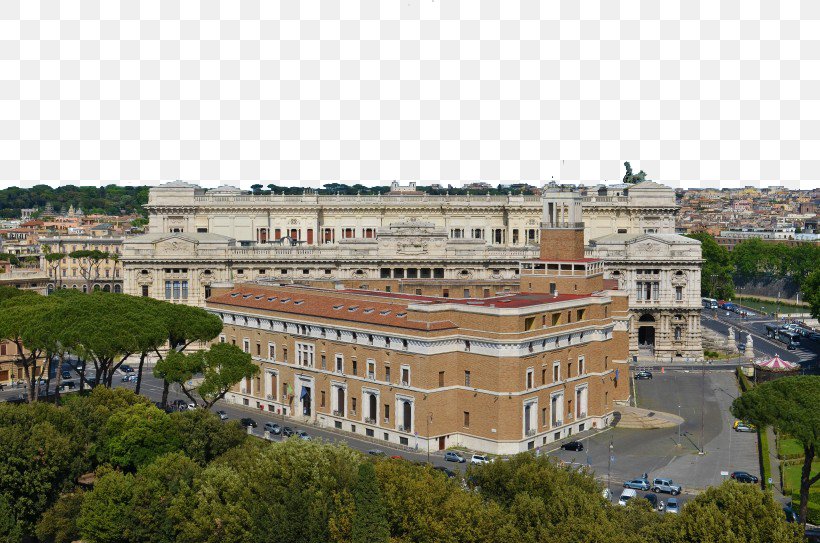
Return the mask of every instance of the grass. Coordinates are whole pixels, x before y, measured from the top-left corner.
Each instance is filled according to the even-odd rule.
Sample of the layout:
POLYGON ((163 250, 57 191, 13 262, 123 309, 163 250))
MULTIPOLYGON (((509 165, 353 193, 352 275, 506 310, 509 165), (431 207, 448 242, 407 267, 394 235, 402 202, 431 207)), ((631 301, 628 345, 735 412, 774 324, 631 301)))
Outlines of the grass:
POLYGON ((804 452, 803 447, 798 441, 792 438, 782 438, 778 440, 778 454, 779 458, 784 459, 799 458, 803 457, 804 452))
MULTIPOLYGON (((754 310, 754 311, 772 313, 779 307, 776 301, 770 301, 749 297, 743 296, 742 301, 738 298, 736 299, 737 303, 754 310)), ((779 305, 780 313, 807 313, 810 309, 806 306, 799 306, 791 304, 787 304, 781 301, 779 305)))
POLYGON ((741 355, 737 353, 733 354, 718 353, 714 351, 704 350, 704 358, 711 360, 730 359, 738 358, 741 355))
POLYGON ((768 487, 767 481, 772 477, 771 462, 769 451, 768 437, 765 427, 758 430, 759 461, 760 460, 762 480, 767 489, 768 487))
MULTIPOLYGON (((802 467, 803 449, 797 440, 790 438, 778 439, 778 456, 789 459, 781 462, 784 494, 790 497, 793 503, 793 509, 797 510, 799 506, 799 499, 800 482, 802 467)), ((820 523, 820 488, 816 485, 810 488, 807 521, 816 524, 820 523)), ((820 459, 815 459, 812 465, 811 477, 820 472, 820 459)))

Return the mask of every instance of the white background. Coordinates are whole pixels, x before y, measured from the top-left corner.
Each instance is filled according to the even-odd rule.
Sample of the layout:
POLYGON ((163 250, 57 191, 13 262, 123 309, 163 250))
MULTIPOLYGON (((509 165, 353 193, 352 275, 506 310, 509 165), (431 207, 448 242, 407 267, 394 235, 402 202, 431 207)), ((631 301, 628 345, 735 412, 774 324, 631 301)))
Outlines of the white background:
POLYGON ((492 183, 561 181, 590 183, 621 180, 625 159, 651 179, 675 186, 766 186, 780 183, 797 188, 820 187, 820 1, 707 0, 703 1, 447 0, 244 0, 231 2, 155 0, 5 0, 0 7, 0 186, 46 184, 157 183, 178 179, 210 185, 268 183, 314 186, 329 182, 375 184, 395 180, 451 184, 480 180, 492 183))

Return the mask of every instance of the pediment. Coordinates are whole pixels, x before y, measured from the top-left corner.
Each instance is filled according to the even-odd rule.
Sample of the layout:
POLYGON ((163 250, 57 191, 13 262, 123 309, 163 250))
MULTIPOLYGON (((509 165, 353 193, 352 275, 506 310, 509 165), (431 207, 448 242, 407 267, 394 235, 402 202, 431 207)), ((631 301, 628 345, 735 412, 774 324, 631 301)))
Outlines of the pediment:
POLYGON ((167 254, 187 254, 194 253, 196 248, 196 242, 183 238, 175 237, 157 241, 155 244, 155 249, 158 253, 167 254))

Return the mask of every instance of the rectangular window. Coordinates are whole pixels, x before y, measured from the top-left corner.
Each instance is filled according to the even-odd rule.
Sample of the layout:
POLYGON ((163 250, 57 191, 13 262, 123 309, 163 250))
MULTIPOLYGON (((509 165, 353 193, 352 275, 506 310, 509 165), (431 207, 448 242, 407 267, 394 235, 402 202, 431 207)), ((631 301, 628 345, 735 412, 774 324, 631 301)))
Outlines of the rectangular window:
POLYGON ((470 289, 464 289, 463 292, 463 298, 470 298, 470 289))
POLYGON ((275 360, 275 345, 272 343, 268 343, 268 358, 271 360, 275 360))
POLYGON ((314 352, 315 346, 312 344, 302 343, 296 342, 297 360, 297 364, 301 366, 310 367, 314 367, 314 352))
POLYGON ((256 345, 256 355, 261 357, 261 346, 258 342, 256 345))
POLYGON ((351 400, 352 404, 351 402, 352 412, 354 416, 357 411, 357 399, 356 397, 352 397, 351 400))
POLYGON ((386 366, 385 369, 385 381, 389 383, 390 381, 391 383, 391 368, 388 366, 386 366))
POLYGON ((438 375, 438 385, 439 387, 443 387, 444 385, 444 377, 445 373, 444 371, 440 371, 438 375))
POLYGON ((583 357, 579 357, 578 360, 578 374, 582 376, 585 372, 585 358, 583 357))
POLYGON ((408 368, 402 368, 401 371, 401 384, 405 386, 409 386, 410 382, 410 369, 408 368))
POLYGON ((541 425, 544 426, 547 424, 547 408, 543 407, 541 411, 541 425))
POLYGON ((561 313, 555 313, 551 315, 551 325, 554 326, 558 325, 560 322, 561 313))
POLYGON ((343 373, 343 356, 339 354, 338 353, 335 357, 335 371, 339 373, 343 373))
POLYGON ((327 355, 323 354, 321 356, 321 369, 326 369, 326 356, 327 355))
POLYGON ((187 300, 188 296, 188 281, 186 280, 181 282, 182 288, 182 298, 187 300))
POLYGON ((385 422, 389 422, 390 416, 390 405, 388 404, 384 404, 384 420, 385 422))
POLYGON ((367 373, 366 377, 369 379, 375 379, 375 361, 373 360, 367 360, 367 373))
MULTIPOLYGON (((471 382, 471 373, 469 370, 465 370, 464 374, 465 386, 470 386, 471 382)), ((439 374, 442 376, 443 372, 439 374)))
POLYGON ((287 347, 283 347, 282 352, 283 350, 283 360, 286 364, 289 360, 288 357, 288 349, 287 347))
POLYGON ((352 366, 352 372, 354 376, 357 376, 358 374, 357 359, 353 358, 352 360, 351 358, 352 366))
POLYGON ((683 288, 679 286, 675 288, 675 293, 676 301, 681 301, 683 298, 683 288))
MULTIPOLYGON (((170 281, 165 281, 165 298, 167 299, 171 299, 172 295, 172 282, 170 281)), ((147 290, 147 286, 145 286, 144 289, 147 290)))
POLYGON ((325 391, 321 391, 320 396, 320 407, 324 408, 326 404, 326 393, 325 391))
POLYGON ((576 320, 579 321, 583 320, 585 315, 585 309, 581 309, 577 310, 577 316, 576 320))
POLYGON ((534 383, 533 382, 534 378, 533 373, 533 369, 528 369, 526 373, 526 389, 530 389, 533 388, 534 383))
POLYGON ((464 411, 466 412, 463 412, 463 425, 466 429, 470 427, 470 414, 468 411, 464 411))
POLYGON ((175 299, 179 299, 181 290, 180 285, 180 281, 173 281, 173 298, 175 299))
POLYGON ((553 382, 557 382, 560 381, 560 362, 556 362, 553 366, 553 382))
POLYGON ((249 339, 243 339, 243 352, 248 353, 250 353, 250 344, 249 339))

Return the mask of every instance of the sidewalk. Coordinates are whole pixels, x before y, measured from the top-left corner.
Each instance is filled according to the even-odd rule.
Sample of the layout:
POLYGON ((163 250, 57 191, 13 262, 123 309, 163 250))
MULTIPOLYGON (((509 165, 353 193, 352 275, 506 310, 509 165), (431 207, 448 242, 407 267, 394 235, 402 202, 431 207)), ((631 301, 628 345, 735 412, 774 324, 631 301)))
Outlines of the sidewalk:
POLYGON ((784 496, 782 492, 783 485, 780 468, 780 463, 777 452, 776 438, 773 430, 769 425, 766 430, 769 448, 768 454, 770 459, 772 484, 771 487, 773 498, 778 502, 784 505, 791 502, 791 498, 784 496))

